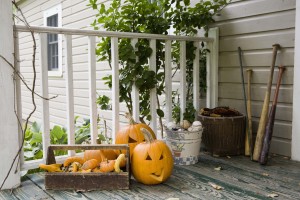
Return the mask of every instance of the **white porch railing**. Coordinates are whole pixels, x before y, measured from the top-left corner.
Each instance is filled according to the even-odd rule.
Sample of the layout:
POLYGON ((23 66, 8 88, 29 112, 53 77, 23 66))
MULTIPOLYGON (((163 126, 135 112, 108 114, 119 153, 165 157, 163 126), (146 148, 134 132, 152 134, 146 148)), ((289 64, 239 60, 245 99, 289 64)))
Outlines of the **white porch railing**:
MULTIPOLYGON (((194 107, 199 110, 199 102, 200 98, 199 91, 199 43, 205 41, 210 52, 207 56, 207 107, 216 107, 218 98, 218 38, 218 28, 210 29, 208 38, 202 37, 169 36, 165 35, 130 33, 125 33, 105 31, 84 30, 61 28, 32 26, 31 30, 39 34, 40 59, 42 96, 48 98, 48 81, 47 60, 47 33, 60 34, 64 35, 65 47, 65 64, 67 99, 67 120, 68 144, 72 145, 75 144, 74 131, 74 108, 72 50, 72 35, 79 35, 88 36, 88 55, 89 77, 89 94, 90 114, 91 140, 93 144, 96 144, 97 134, 97 117, 96 94, 96 64, 95 45, 96 37, 111 37, 112 73, 112 125, 113 123, 112 132, 113 134, 117 133, 119 126, 119 72, 118 38, 131 38, 133 43, 141 38, 150 40, 150 46, 154 50, 149 60, 150 69, 155 70, 156 66, 156 40, 165 40, 165 57, 166 71, 165 73, 166 103, 165 117, 167 122, 172 120, 172 83, 171 52, 171 41, 175 40, 180 41, 180 85, 185 85, 186 79, 186 41, 193 41, 196 47, 196 55, 193 66, 194 68, 193 81, 194 79, 193 97, 194 107)), ((43 99, 42 110, 43 138, 43 144, 44 158, 41 160, 21 162, 22 164, 21 168, 26 169, 35 168, 40 163, 45 162, 47 153, 47 149, 50 144, 49 101, 43 99)), ((151 115, 152 117, 151 126, 156 134, 157 133, 156 96, 156 89, 151 90, 150 105, 151 115)), ((180 87, 180 98, 181 114, 185 110, 186 102, 186 92, 184 87, 180 87)), ((136 89, 133 100, 133 114, 139 116, 139 105, 138 92, 136 89)), ((14 28, 16 32, 29 32, 29 27, 18 25, 14 28)), ((18 44, 15 49, 18 56, 18 44)), ((116 135, 112 135, 114 141, 116 135)), ((69 155, 74 154, 70 150, 69 155)), ((19 97, 18 101, 22 101, 19 97)))

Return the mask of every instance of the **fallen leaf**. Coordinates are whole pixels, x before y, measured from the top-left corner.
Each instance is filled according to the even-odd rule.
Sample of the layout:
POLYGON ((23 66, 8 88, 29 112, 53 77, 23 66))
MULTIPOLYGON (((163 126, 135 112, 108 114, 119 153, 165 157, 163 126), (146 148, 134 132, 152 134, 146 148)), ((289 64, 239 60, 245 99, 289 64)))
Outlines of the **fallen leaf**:
POLYGON ((213 183, 209 183, 214 189, 218 190, 222 190, 224 188, 218 185, 213 183))
POLYGON ((213 169, 217 171, 223 170, 222 169, 222 167, 220 166, 215 168, 213 169))
POLYGON ((272 193, 273 194, 268 194, 267 197, 269 197, 274 198, 280 196, 278 194, 272 193))
POLYGON ((262 173, 263 176, 268 176, 270 175, 266 173, 262 173))
POLYGON ((226 157, 230 159, 232 157, 228 156, 226 157))

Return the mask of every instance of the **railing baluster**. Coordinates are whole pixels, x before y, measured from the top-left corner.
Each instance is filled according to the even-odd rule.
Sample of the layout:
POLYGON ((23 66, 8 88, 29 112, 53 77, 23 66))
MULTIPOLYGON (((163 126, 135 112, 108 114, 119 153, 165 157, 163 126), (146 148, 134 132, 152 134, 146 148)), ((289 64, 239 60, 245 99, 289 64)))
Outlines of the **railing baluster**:
MULTIPOLYGON (((150 92, 150 113, 152 118, 150 124, 151 127, 156 134, 158 139, 161 139, 161 134, 157 134, 157 116, 156 112, 157 106, 157 99, 156 88, 152 88, 150 92)), ((150 70, 156 72, 156 41, 155 39, 151 39, 150 42, 150 48, 152 49, 152 53, 150 57, 149 62, 150 70)))
POLYGON ((180 109, 180 119, 182 122, 183 118, 183 113, 185 112, 186 104, 186 41, 180 41, 180 109))
MULTIPOLYGON (((44 98, 48 98, 49 94, 48 93, 48 74, 47 53, 47 34, 45 33, 40 33, 39 36, 39 48, 40 58, 41 78, 41 85, 42 95, 44 98)), ((43 134, 43 159, 46 164, 46 159, 48 148, 50 144, 50 138, 49 109, 49 100, 46 99, 42 99, 42 122, 43 126, 42 130, 43 134)))
MULTIPOLYGON (((67 123, 68 139, 68 143, 69 145, 73 145, 75 144, 74 123, 74 101, 73 80, 73 72, 72 51, 72 36, 70 35, 64 35, 65 41, 65 49, 66 53, 65 57, 66 75, 66 90, 67 90, 66 94, 67 98, 66 97, 67 107, 67 123)), ((68 153, 69 156, 73 156, 75 155, 75 151, 69 150, 68 153)))
POLYGON ((196 47, 195 52, 195 57, 193 63, 193 105, 196 111, 195 116, 195 120, 197 117, 197 115, 200 108, 199 102, 200 100, 200 80, 199 61, 199 42, 194 42, 194 46, 196 47))
POLYGON ((89 36, 88 43, 88 53, 89 73, 89 86, 90 114, 90 121, 91 143, 93 144, 97 144, 97 138, 98 134, 97 125, 97 114, 96 95, 96 66, 95 47, 95 36, 89 36))
MULTIPOLYGON (((140 112, 139 107, 139 91, 135 84, 134 84, 132 88, 132 94, 131 92, 132 100, 132 116, 134 120, 139 121, 139 116, 140 112)), ((135 50, 135 46, 138 41, 138 40, 139 39, 135 38, 131 40, 131 44, 135 50)), ((136 58, 138 62, 138 57, 136 57, 136 58)))
POLYGON ((211 52, 207 54, 207 67, 206 65, 207 73, 207 103, 206 107, 211 108, 215 108, 218 104, 218 64, 219 44, 219 39, 218 41, 219 33, 219 29, 217 28, 213 28, 209 30, 208 35, 209 37, 214 39, 214 41, 212 42, 208 42, 207 46, 210 51, 211 52))
POLYGON ((112 125, 113 123, 112 130, 112 134, 113 144, 115 141, 115 136, 119 129, 119 62, 118 43, 118 38, 116 37, 112 37, 111 40, 111 46, 112 66, 112 125))
MULTIPOLYGON (((23 142, 22 123, 22 107, 21 88, 21 83, 20 78, 16 76, 16 95, 17 109, 17 113, 18 119, 21 124, 19 125, 22 125, 18 127, 19 137, 19 145, 21 146, 23 142)), ((17 31, 14 31, 14 57, 15 57, 14 61, 14 65, 17 72, 20 72, 20 66, 19 59, 20 61, 19 48, 19 35, 17 31)), ((20 154, 20 162, 22 166, 24 163, 24 151, 22 150, 20 154)))
POLYGON ((165 112, 166 122, 171 122, 172 120, 172 67, 171 62, 172 64, 171 49, 171 40, 166 40, 165 47, 165 86, 166 104, 166 108, 165 112))

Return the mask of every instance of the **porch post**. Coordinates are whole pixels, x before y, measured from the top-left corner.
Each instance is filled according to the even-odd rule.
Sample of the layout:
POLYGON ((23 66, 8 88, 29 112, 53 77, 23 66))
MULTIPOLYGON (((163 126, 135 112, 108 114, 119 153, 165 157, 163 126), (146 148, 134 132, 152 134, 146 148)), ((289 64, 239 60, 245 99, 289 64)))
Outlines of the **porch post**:
POLYGON ((297 160, 300 161, 300 122, 299 124, 300 116, 300 85, 300 80, 298 76, 300 75, 300 57, 298 56, 300 53, 300 1, 296 1, 296 16, 295 33, 295 37, 294 68, 294 75, 293 96, 293 111, 292 132, 292 143, 291 156, 293 160, 297 160))
MULTIPOLYGON (((1 58, 0 59, 0 126, 0 145, 1 149, 0 154, 1 161, 0 162, 0 186, 1 186, 8 172, 12 162, 18 150, 19 146, 18 123, 16 116, 14 112, 14 89, 13 74, 13 70, 10 65, 1 58)), ((0 0, 0 39, 0 55, 6 59, 12 64, 14 64, 14 47, 12 9, 12 5, 11 1, 7 0, 0 0)), ((15 165, 2 188, 3 189, 10 189, 16 187, 20 185, 20 178, 19 169, 15 174, 16 165, 15 165)))

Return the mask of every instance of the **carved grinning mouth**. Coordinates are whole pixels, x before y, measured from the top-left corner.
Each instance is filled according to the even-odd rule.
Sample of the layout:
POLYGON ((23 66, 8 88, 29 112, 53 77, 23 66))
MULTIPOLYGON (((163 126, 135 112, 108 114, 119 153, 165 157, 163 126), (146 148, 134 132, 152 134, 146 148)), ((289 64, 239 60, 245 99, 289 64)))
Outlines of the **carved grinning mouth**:
POLYGON ((158 181, 162 181, 164 173, 164 171, 162 168, 161 173, 158 174, 158 172, 151 173, 150 176, 154 179, 158 181))

